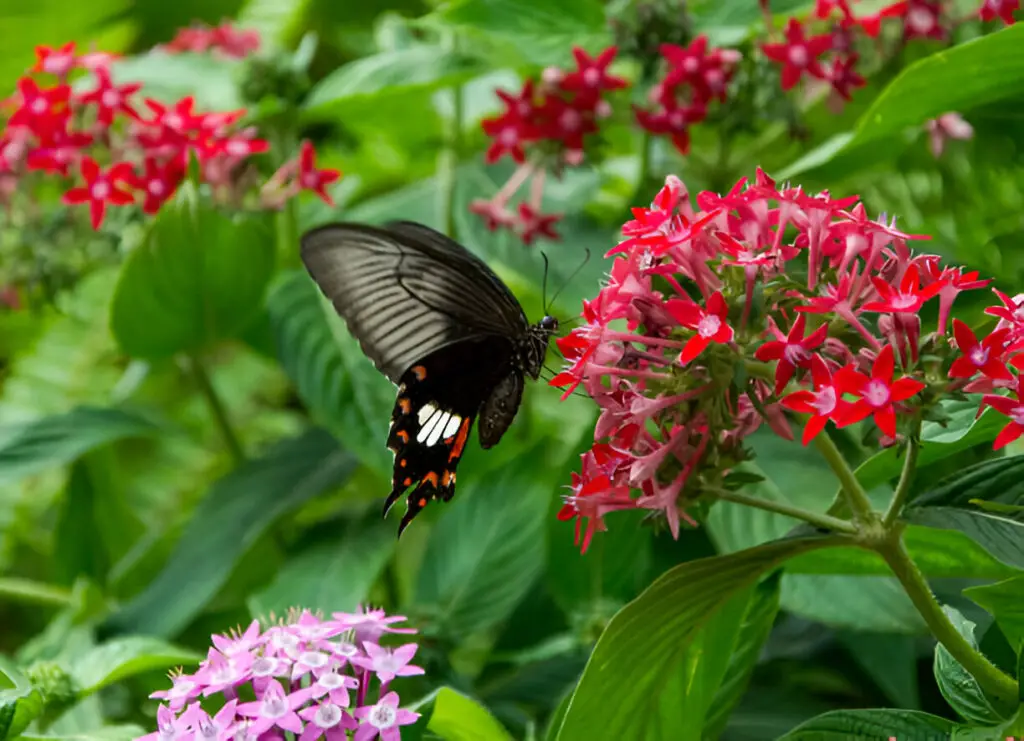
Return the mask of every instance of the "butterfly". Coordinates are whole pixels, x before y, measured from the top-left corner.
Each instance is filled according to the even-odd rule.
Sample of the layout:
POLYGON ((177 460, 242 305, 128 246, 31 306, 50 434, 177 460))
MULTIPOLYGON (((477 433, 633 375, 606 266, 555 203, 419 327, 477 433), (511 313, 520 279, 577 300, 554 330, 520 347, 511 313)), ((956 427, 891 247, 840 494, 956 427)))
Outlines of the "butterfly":
POLYGON ((495 446, 513 421, 521 402, 525 377, 539 378, 550 337, 558 330, 558 321, 549 315, 532 325, 512 292, 485 263, 455 241, 424 225, 400 220, 381 227, 352 223, 331 223, 306 232, 301 239, 301 257, 311 277, 336 310, 375 367, 398 386, 387 445, 394 454, 392 489, 384 504, 383 516, 407 490, 406 511, 398 528, 398 536, 431 500, 449 501, 455 494, 456 471, 475 419, 482 448, 495 446))

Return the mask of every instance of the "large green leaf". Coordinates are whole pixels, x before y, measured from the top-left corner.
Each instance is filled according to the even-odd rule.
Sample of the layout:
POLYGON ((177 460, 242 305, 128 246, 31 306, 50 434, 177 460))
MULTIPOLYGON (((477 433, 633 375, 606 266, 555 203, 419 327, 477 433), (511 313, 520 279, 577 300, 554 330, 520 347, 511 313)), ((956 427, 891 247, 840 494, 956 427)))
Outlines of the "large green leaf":
MULTIPOLYGON (((977 681, 949 652, 940 642, 936 644, 933 665, 936 682, 942 694, 953 709, 969 722, 984 725, 991 725, 1007 719, 1009 717, 996 708, 977 681)), ((975 650, 980 649, 974 634, 975 625, 951 606, 943 606, 943 610, 956 628, 975 650)))
POLYGON ((19 427, 15 433, 5 437, 0 444, 0 486, 6 486, 24 477, 67 464, 86 452, 121 439, 154 435, 167 429, 151 419, 129 410, 112 408, 79 407, 67 413, 46 417, 19 427))
POLYGON ((111 319, 112 332, 125 352, 138 358, 163 359, 179 353, 199 350, 213 342, 242 334, 258 311, 274 267, 275 251, 274 234, 267 215, 232 216, 215 208, 190 181, 182 184, 173 199, 162 207, 147 234, 145 241, 131 252, 125 262, 114 296, 111 319))
MULTIPOLYGON (((724 729, 731 713, 742 698, 761 653, 762 649, 770 634, 779 610, 779 585, 776 579, 767 579, 747 592, 737 596, 744 609, 741 620, 733 633, 723 635, 719 620, 715 621, 716 631, 727 640, 722 648, 726 653, 728 662, 712 696, 704 695, 702 699, 706 706, 703 711, 704 720, 702 734, 704 738, 717 738, 724 729)), ((715 687, 709 684, 705 690, 710 691, 715 687)))
POLYGON ((96 646, 77 659, 70 670, 81 695, 90 694, 130 676, 154 670, 167 670, 186 664, 196 664, 204 657, 192 651, 149 636, 125 636, 96 646))
POLYGON ((1024 454, 986 461, 969 467, 940 481, 937 485, 914 499, 914 507, 940 506, 972 507, 972 499, 1009 505, 1024 503, 1024 454))
POLYGON ((371 524, 356 522, 328 542, 318 543, 300 552, 283 565, 272 582, 263 590, 249 598, 249 608, 252 615, 285 614, 289 608, 298 607, 329 614, 335 611, 353 611, 367 599, 370 591, 394 550, 398 541, 391 526, 378 520, 371 524))
POLYGON ((855 738, 871 739, 898 738, 916 739, 947 737, 957 726, 950 720, 918 711, 891 709, 867 709, 863 710, 841 710, 831 711, 802 723, 777 741, 848 741, 855 738))
POLYGON ((1020 656, 1024 656, 1024 583, 1024 575, 1019 575, 1012 578, 993 584, 968 588, 964 590, 964 594, 991 614, 1011 644, 1020 656))
POLYGON ((391 408, 394 402, 393 385, 374 368, 349 333, 331 305, 303 270, 287 274, 274 288, 267 302, 281 362, 303 400, 319 423, 329 428, 344 445, 381 476, 390 479, 393 458, 384 445, 391 408))
POLYGON ((1017 568, 1024 568, 1024 523, 1016 520, 982 511, 947 507, 926 507, 907 510, 906 519, 911 523, 937 528, 958 530, 973 539, 993 556, 1003 562, 1017 568))
POLYGON ((921 126, 928 120, 950 111, 966 112, 979 106, 1013 97, 1024 83, 1024 57, 1019 53, 1024 41, 1024 27, 1014 25, 932 54, 906 67, 874 102, 859 122, 851 146, 891 135, 911 126, 921 126))
POLYGON ((550 476, 538 477, 530 460, 541 452, 535 448, 521 453, 518 460, 495 474, 473 480, 446 509, 430 535, 416 585, 416 603, 434 617, 441 632, 450 637, 462 637, 487 628, 508 617, 541 573, 545 562, 544 521, 553 487, 549 482, 550 476))
POLYGON ((579 46, 594 55, 612 42, 607 30, 604 9, 598 0, 561 0, 557 4, 543 0, 463 0, 445 5, 437 14, 442 22, 474 32, 502 45, 506 55, 513 53, 521 62, 532 65, 565 64, 571 59, 569 52, 573 46, 579 46))
POLYGON ((588 738, 617 738, 656 739, 660 702, 673 703, 676 698, 662 694, 667 683, 674 687, 683 675, 683 658, 691 640, 700 629, 714 620, 722 606, 734 596, 758 580, 761 575, 800 553, 834 544, 830 538, 808 538, 779 541, 728 555, 702 559, 682 564, 665 573, 639 597, 620 611, 607 626, 592 654, 571 702, 558 736, 565 741, 588 738))
POLYGON ((143 591, 113 615, 106 626, 108 631, 120 633, 143 633, 165 637, 174 635, 191 621, 224 584, 254 542, 279 518, 311 498, 344 482, 355 468, 356 462, 325 430, 311 429, 299 436, 279 442, 259 458, 251 460, 215 483, 198 506, 164 569, 143 591))
POLYGON ((508 732, 489 712, 485 707, 472 699, 448 687, 442 687, 435 696, 433 710, 426 728, 446 741, 511 741, 512 737, 508 732))
POLYGON ((429 45, 417 45, 408 48, 384 52, 361 58, 342 66, 320 81, 310 92, 304 104, 304 111, 308 116, 320 117, 344 113, 355 104, 371 106, 385 96, 394 96, 417 90, 430 90, 460 84, 485 71, 480 62, 471 56, 429 45))

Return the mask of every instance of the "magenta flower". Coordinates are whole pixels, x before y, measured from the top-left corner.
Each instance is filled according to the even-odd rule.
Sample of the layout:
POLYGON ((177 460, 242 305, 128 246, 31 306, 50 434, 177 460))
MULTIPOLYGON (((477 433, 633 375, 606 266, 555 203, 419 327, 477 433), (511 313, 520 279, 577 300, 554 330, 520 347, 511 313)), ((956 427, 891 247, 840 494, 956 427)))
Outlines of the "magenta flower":
POLYGON ((364 648, 368 657, 353 657, 352 663, 375 672, 382 682, 389 682, 397 676, 407 676, 420 675, 424 673, 423 669, 408 663, 416 653, 418 646, 414 643, 406 644, 392 651, 370 642, 364 642, 364 648))
POLYGON ((399 726, 408 725, 416 722, 420 716, 416 713, 398 707, 399 698, 395 692, 389 692, 375 705, 358 708, 355 712, 355 716, 363 721, 354 734, 353 741, 372 741, 377 738, 383 741, 400 741, 401 737, 399 726))
POLYGON ((249 741, 289 738, 293 741, 346 741, 354 731, 362 738, 399 740, 399 726, 414 722, 419 715, 399 709, 398 695, 389 686, 396 677, 424 674, 424 669, 408 664, 418 650, 416 643, 407 643, 393 650, 380 646, 378 640, 387 633, 415 633, 414 629, 395 626, 406 618, 387 615, 383 610, 360 610, 355 613, 336 613, 326 621, 307 611, 290 615, 288 620, 262 629, 256 620, 243 631, 214 636, 207 657, 194 673, 173 675, 171 688, 150 695, 163 701, 157 712, 157 731, 142 737, 146 741, 249 741), (204 708, 205 698, 219 694, 227 701, 204 708), (211 717, 212 707, 221 708, 211 717))

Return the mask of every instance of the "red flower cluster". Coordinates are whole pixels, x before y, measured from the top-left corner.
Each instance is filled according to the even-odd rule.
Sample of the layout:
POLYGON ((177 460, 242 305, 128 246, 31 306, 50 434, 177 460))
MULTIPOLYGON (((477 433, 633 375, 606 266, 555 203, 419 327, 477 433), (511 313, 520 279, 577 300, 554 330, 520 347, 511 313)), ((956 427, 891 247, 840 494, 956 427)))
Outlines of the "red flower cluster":
POLYGON ((952 394, 984 393, 983 401, 1012 419, 995 444, 997 448, 1024 433, 1024 382, 1011 369, 1024 370, 1024 295, 1011 298, 997 291, 1001 304, 988 310, 1000 323, 982 340, 949 314, 959 292, 984 288, 989 282, 955 267, 943 267, 936 255, 912 253, 906 243, 914 238, 882 219, 871 220, 855 198, 834 199, 826 192, 816 195, 778 185, 759 170, 753 184, 742 180, 725 196, 703 191, 692 207, 682 182, 671 175, 650 208, 637 208, 623 230, 625 239, 607 253, 614 256, 608 284, 583 306, 583 323, 557 343, 569 366, 551 381, 568 393, 580 386, 601 406, 593 450, 586 454, 560 517, 587 520, 583 548, 609 511, 633 507, 661 510, 675 535, 689 505, 704 494, 729 487, 728 472, 750 456, 743 439, 766 423, 776 434, 791 440, 790 413, 804 414, 803 444, 808 444, 831 422, 841 428, 871 419, 884 446, 896 443, 900 429, 911 431, 924 418, 941 418, 940 400, 952 394), (922 333, 921 308, 937 301, 935 330, 922 333), (1016 398, 999 393, 1009 387, 1016 398))
MULTIPOLYGON (((198 158, 204 180, 220 191, 235 189, 239 166, 251 156, 268 150, 268 142, 257 137, 254 128, 237 129, 236 124, 246 114, 245 110, 203 113, 194 110, 194 99, 188 96, 170 107, 150 98, 139 99, 141 83, 115 84, 109 66, 112 56, 94 53, 78 56, 73 42, 56 50, 41 46, 37 51, 38 63, 27 76, 18 81, 18 93, 6 102, 12 111, 0 135, 0 177, 19 185, 18 190, 31 190, 29 179, 37 172, 68 179, 80 172, 79 184, 69 188, 62 197, 66 204, 88 204, 92 228, 99 229, 107 207, 139 203, 144 213, 153 214, 170 198, 184 177, 190 155, 198 158)), ((286 164, 283 169, 296 176, 286 196, 303 189, 311 189, 330 202, 322 186, 340 177, 336 171, 316 171, 312 150, 306 144, 300 161, 286 164)), ((14 188, 2 188, 9 198, 14 188)))
POLYGON ((666 63, 665 77, 650 89, 649 97, 655 108, 648 110, 636 107, 635 114, 638 125, 652 134, 668 136, 680 154, 687 154, 689 150, 689 128, 704 121, 708 114, 708 105, 715 100, 725 103, 727 95, 727 88, 742 54, 735 50, 716 48, 708 49, 708 39, 703 35, 698 37, 686 48, 670 44, 662 44, 659 51, 666 63))
POLYGON ((172 40, 160 48, 169 53, 214 51, 228 57, 241 59, 260 49, 260 34, 254 30, 237 29, 226 19, 219 26, 211 27, 205 24, 197 23, 187 28, 180 29, 172 40))
POLYGON ((527 80, 517 95, 498 89, 497 94, 505 106, 504 113, 481 121, 483 130, 493 140, 486 154, 486 162, 493 163, 508 155, 520 166, 504 187, 490 200, 475 200, 469 209, 484 218, 489 229, 506 228, 514 232, 528 245, 537 237, 558 238, 553 226, 562 216, 541 214, 541 203, 545 166, 552 165, 557 169, 566 165, 575 166, 583 163, 586 138, 598 132, 598 122, 611 114, 612 108, 606 99, 606 93, 628 87, 628 81, 607 72, 617 52, 616 47, 610 47, 593 58, 580 48, 572 49, 577 68, 569 72, 553 67, 545 69, 539 81, 527 80), (509 200, 532 177, 529 199, 514 210, 509 207, 509 200))

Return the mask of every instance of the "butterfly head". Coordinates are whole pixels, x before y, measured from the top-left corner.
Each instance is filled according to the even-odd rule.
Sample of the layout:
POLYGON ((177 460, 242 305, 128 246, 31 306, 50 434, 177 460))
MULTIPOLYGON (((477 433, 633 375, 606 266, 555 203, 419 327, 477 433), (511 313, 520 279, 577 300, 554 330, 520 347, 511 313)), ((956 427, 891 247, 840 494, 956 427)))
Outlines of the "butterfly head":
POLYGON ((523 371, 532 378, 538 378, 544 362, 550 338, 558 330, 559 324, 557 318, 547 315, 531 327, 519 352, 523 371))

